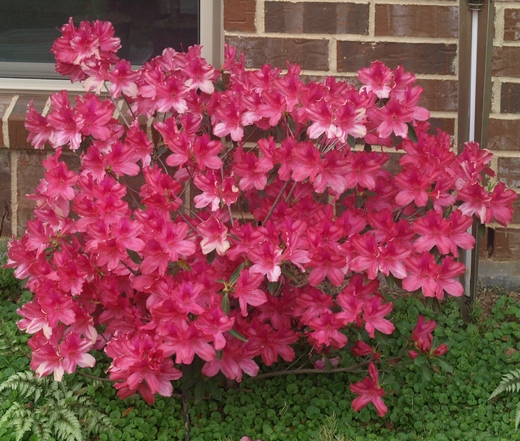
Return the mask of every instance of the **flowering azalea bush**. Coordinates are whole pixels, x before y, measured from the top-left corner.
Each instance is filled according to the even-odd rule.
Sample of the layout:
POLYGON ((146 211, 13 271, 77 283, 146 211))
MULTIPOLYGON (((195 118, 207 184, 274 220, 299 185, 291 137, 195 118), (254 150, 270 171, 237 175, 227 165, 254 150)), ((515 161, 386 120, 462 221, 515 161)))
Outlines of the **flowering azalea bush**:
MULTIPOLYGON (((494 174, 488 167, 492 154, 468 142, 460 156, 453 151, 448 133, 429 134, 428 111, 418 105, 422 91, 412 74, 399 67, 393 71, 378 61, 358 73, 362 88, 330 77, 318 82, 303 83, 298 66, 288 64, 286 72, 268 65, 256 70, 246 70, 243 57, 227 46, 221 71, 205 62, 197 45, 182 54, 169 48, 137 70, 115 55, 120 45, 109 22, 83 22, 77 27, 70 20, 52 47, 58 72, 84 84, 86 93, 72 99, 65 90, 52 95, 50 110, 44 115, 30 104, 25 125, 34 148, 52 147, 55 151, 42 162, 46 172, 31 199, 35 200, 34 219, 28 221, 25 236, 10 242, 8 263, 34 294, 33 300, 20 308, 19 328, 31 334, 32 367, 41 377, 53 373, 56 380, 80 367, 94 366, 93 352, 103 350, 112 361, 107 371, 122 399, 138 392, 151 404, 155 394, 171 396, 174 382, 182 376, 181 368, 201 359, 204 376, 222 375, 237 381, 258 374, 260 361, 268 367, 281 359, 290 362, 295 358, 294 344, 307 342, 320 357, 315 367, 324 368, 329 354, 336 366, 342 359, 336 350, 347 348, 369 363, 369 376, 351 386, 356 411, 372 401, 381 417, 386 413, 377 367, 381 355, 366 341, 395 331, 389 316, 393 305, 379 292, 381 275, 398 282, 407 291, 421 290, 426 297, 462 296, 463 288, 457 278, 464 272, 458 249, 472 250, 475 240, 467 231, 475 218, 484 223, 495 221, 505 226, 511 219, 516 194, 500 183, 486 187, 482 176, 494 174), (65 149, 76 153, 80 161, 79 171, 70 170, 62 155, 65 149)), ((418 350, 440 356, 444 348, 431 349, 431 324, 420 320, 412 337, 418 350)))

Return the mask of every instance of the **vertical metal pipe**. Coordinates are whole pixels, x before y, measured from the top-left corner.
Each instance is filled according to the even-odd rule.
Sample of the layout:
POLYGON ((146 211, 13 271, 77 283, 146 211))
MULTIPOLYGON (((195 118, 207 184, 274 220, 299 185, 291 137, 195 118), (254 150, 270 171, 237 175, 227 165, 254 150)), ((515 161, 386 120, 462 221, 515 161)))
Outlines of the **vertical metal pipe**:
MULTIPOLYGON (((493 14, 494 10, 492 0, 472 0, 468 1, 460 0, 459 5, 459 64, 458 68, 459 98, 458 125, 458 141, 459 149, 466 141, 477 141, 484 149, 487 144, 487 129, 489 116, 491 95, 491 86, 490 71, 493 31, 493 14)), ((464 252, 461 257, 466 266, 466 271, 462 280, 465 291, 464 301, 462 305, 462 312, 466 316, 468 312, 468 305, 475 300, 478 280, 478 250, 479 246, 478 227, 476 221, 469 231, 476 239, 475 250, 464 252)))

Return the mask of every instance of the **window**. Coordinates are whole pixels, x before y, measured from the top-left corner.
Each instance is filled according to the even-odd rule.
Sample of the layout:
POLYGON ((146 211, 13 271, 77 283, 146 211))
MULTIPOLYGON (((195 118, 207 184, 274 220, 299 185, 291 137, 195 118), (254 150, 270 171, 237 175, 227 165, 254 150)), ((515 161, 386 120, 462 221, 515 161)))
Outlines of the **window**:
POLYGON ((117 36, 121 39, 122 47, 118 55, 129 60, 135 65, 140 65, 152 57, 161 53, 164 48, 170 46, 179 51, 197 43, 203 44, 203 55, 211 62, 219 64, 221 59, 222 25, 221 13, 222 9, 221 0, 24 0, 20 1, 0 0, 0 78, 0 89, 21 89, 28 90, 43 89, 56 87, 56 81, 40 81, 43 79, 60 78, 54 71, 54 59, 49 50, 54 40, 60 35, 57 29, 72 16, 76 24, 83 20, 101 19, 112 22, 117 36))

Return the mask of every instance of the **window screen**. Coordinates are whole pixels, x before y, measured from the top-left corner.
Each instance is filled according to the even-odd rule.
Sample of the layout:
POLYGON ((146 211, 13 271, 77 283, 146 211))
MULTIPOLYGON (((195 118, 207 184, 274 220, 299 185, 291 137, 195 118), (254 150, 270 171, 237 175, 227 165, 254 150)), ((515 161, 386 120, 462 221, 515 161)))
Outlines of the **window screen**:
POLYGON ((76 25, 81 21, 98 19, 112 22, 117 36, 121 39, 122 48, 117 54, 122 58, 126 58, 135 65, 140 65, 152 57, 160 54, 165 47, 172 47, 179 51, 186 50, 189 46, 199 43, 199 25, 200 19, 199 0, 0 0, 0 76, 19 77, 54 77, 54 59, 50 51, 53 42, 60 34, 58 30, 72 16, 76 25))

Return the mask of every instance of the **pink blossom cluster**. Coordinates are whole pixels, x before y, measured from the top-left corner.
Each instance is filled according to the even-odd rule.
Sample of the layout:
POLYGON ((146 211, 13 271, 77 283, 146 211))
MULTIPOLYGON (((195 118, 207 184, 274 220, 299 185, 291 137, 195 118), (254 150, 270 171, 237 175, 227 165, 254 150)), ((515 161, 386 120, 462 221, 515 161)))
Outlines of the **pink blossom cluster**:
POLYGON ((419 351, 411 350, 408 352, 410 357, 414 359, 418 357, 420 353, 427 354, 433 357, 438 357, 445 354, 448 350, 448 344, 442 344, 434 348, 432 347, 433 343, 433 332, 437 325, 437 323, 433 320, 429 320, 425 322, 425 317, 420 315, 411 336, 411 340, 413 341, 414 345, 419 351))
POLYGON ((472 250, 475 240, 467 231, 473 221, 509 223, 516 194, 501 183, 487 187, 482 174, 490 175, 491 154, 468 142, 460 156, 453 151, 448 133, 429 134, 428 111, 418 105, 422 90, 402 67, 392 70, 378 61, 358 73, 362 88, 331 78, 305 83, 296 64, 283 70, 266 65, 251 71, 232 47, 227 47, 221 71, 206 62, 195 45, 184 54, 168 49, 136 70, 114 54, 120 45, 109 22, 73 24, 70 20, 53 46, 58 71, 85 85, 87 92, 72 99, 65 90, 52 95, 50 111, 44 116, 31 104, 25 122, 34 148, 54 147, 55 152, 43 161, 46 173, 31 198, 37 204, 24 236, 9 243, 9 264, 34 294, 33 300, 20 308, 19 328, 31 334, 32 367, 39 375, 55 374, 55 378, 96 363, 90 352, 103 349, 112 362, 108 371, 122 399, 138 392, 151 404, 155 394, 172 395, 172 381, 181 378, 181 365, 190 365, 198 356, 208 377, 221 372, 228 378, 241 381, 244 373, 254 377, 263 365, 295 360, 294 344, 306 342, 320 355, 352 345, 355 356, 371 356, 370 377, 350 389, 361 396, 352 403, 356 410, 373 401, 380 415, 386 413, 376 367, 380 353, 356 337, 361 331, 368 339, 395 331, 389 315, 393 305, 379 292, 380 275, 396 279, 406 291, 421 290, 426 297, 462 296, 464 290, 458 279, 464 271, 458 249, 472 250), (71 170, 63 159, 68 149, 80 158, 79 170, 71 170))

